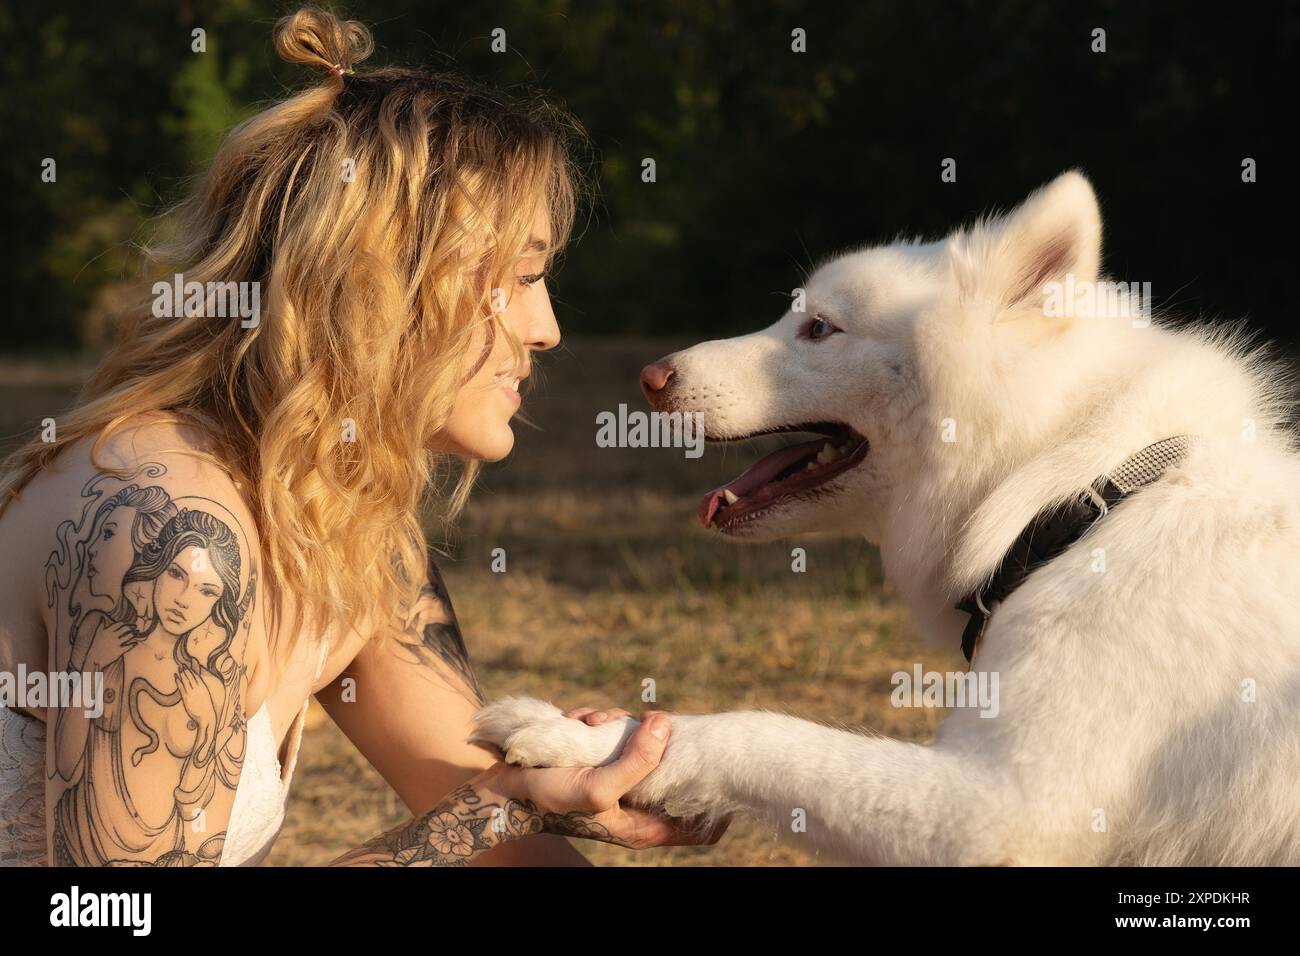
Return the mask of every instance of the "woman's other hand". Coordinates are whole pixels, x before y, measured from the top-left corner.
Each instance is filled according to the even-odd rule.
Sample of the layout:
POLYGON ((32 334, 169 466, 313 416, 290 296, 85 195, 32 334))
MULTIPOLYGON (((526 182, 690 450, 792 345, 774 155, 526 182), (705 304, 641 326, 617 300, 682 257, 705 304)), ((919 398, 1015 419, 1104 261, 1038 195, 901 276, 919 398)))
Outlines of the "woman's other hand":
POLYGON ((83 665, 91 671, 101 671, 105 669, 141 641, 142 637, 129 625, 115 621, 108 621, 97 630, 94 636, 87 655, 87 659, 83 665))
MULTIPOLYGON (((682 845, 713 845, 726 830, 727 820, 706 830, 697 819, 687 820, 672 818, 660 811, 624 806, 619 800, 657 768, 669 743, 672 719, 662 711, 647 711, 617 760, 599 768, 507 768, 499 779, 508 796, 533 803, 538 811, 545 832, 602 841, 635 849, 682 845)), ((565 716, 632 716, 617 708, 599 712, 586 707, 565 716)))

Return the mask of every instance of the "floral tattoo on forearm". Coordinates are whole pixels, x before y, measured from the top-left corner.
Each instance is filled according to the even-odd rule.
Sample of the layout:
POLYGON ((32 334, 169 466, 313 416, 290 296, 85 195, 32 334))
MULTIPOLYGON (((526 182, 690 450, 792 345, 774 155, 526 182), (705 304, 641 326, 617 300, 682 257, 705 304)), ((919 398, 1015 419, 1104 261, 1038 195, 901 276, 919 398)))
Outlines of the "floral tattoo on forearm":
POLYGON ((541 811, 532 801, 484 794, 472 783, 467 783, 451 793, 445 800, 426 814, 371 840, 335 861, 334 866, 466 866, 476 857, 496 846, 536 833, 546 833, 612 842, 611 833, 588 813, 576 812, 557 813, 541 811))

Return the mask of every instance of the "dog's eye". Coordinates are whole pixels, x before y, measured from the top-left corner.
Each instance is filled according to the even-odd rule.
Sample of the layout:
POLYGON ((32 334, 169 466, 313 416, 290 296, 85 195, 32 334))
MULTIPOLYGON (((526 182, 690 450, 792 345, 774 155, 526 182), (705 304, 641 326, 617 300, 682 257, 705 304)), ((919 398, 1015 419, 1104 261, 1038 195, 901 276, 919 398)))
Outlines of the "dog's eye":
POLYGON ((820 315, 808 321, 801 330, 801 336, 814 341, 824 339, 841 330, 820 315))

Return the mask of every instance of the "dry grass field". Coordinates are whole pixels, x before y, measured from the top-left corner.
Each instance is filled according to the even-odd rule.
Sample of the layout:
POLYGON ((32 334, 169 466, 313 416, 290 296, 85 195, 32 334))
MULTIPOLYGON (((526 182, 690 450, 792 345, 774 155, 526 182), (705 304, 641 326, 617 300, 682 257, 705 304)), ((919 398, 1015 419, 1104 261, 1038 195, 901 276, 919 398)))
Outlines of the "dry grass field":
MULTIPOLYGON (((869 727, 905 739, 928 740, 942 715, 939 711, 899 710, 890 706, 890 675, 923 660, 928 669, 956 669, 962 664, 959 654, 922 656, 909 621, 881 577, 879 554, 862 540, 814 537, 754 546, 736 546, 708 535, 693 516, 700 495, 745 467, 761 453, 759 447, 708 447, 700 459, 687 459, 681 449, 601 449, 595 443, 597 412, 645 408, 636 384, 639 367, 676 347, 663 341, 573 341, 543 359, 523 408, 535 427, 519 425, 517 448, 508 460, 488 468, 441 562, 477 671, 488 696, 527 692, 567 707, 586 703, 642 710, 642 682, 653 679, 657 706, 687 713, 763 707, 846 727, 869 727), (807 549, 807 571, 793 573, 790 552, 796 546, 807 549), (490 553, 498 547, 506 550, 507 571, 493 574, 490 553)), ((389 788, 320 710, 305 737, 286 824, 268 865, 318 865, 404 818, 405 812, 389 788)), ((716 847, 631 851, 595 843, 578 844, 593 862, 609 865, 796 865, 817 862, 793 840, 783 842, 739 820, 716 847)), ((10 439, 66 405, 78 370, 10 365, 0 368, 0 433, 10 439)))

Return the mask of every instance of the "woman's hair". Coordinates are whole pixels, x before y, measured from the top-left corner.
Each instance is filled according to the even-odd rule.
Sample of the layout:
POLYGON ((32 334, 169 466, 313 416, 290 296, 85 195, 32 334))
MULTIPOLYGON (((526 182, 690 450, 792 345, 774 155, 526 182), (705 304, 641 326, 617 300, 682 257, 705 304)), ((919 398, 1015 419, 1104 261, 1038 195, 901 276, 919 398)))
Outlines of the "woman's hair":
POLYGON ((518 355, 522 347, 491 307, 493 289, 514 289, 514 270, 530 239, 539 203, 550 216, 549 260, 566 241, 572 228, 580 176, 572 158, 582 130, 570 116, 536 97, 512 97, 452 75, 398 67, 356 68, 373 49, 366 27, 308 7, 276 23, 273 44, 283 60, 321 70, 315 84, 266 108, 231 131, 195 190, 177 209, 172 239, 147 254, 189 283, 260 282, 261 320, 247 329, 239 317, 215 316, 211 291, 203 315, 160 316, 144 301, 123 321, 122 336, 91 377, 73 411, 60 419, 58 444, 33 441, 13 454, 0 483, 0 511, 63 446, 93 435, 92 461, 109 436, 135 414, 153 412, 204 428, 215 443, 210 459, 223 467, 246 494, 260 533, 273 616, 288 593, 314 627, 382 624, 414 600, 426 559, 421 517, 426 493, 441 490, 444 519, 462 508, 477 468, 465 462, 454 485, 448 481, 456 463, 432 447, 470 370, 487 357, 480 344, 502 334, 518 355))

